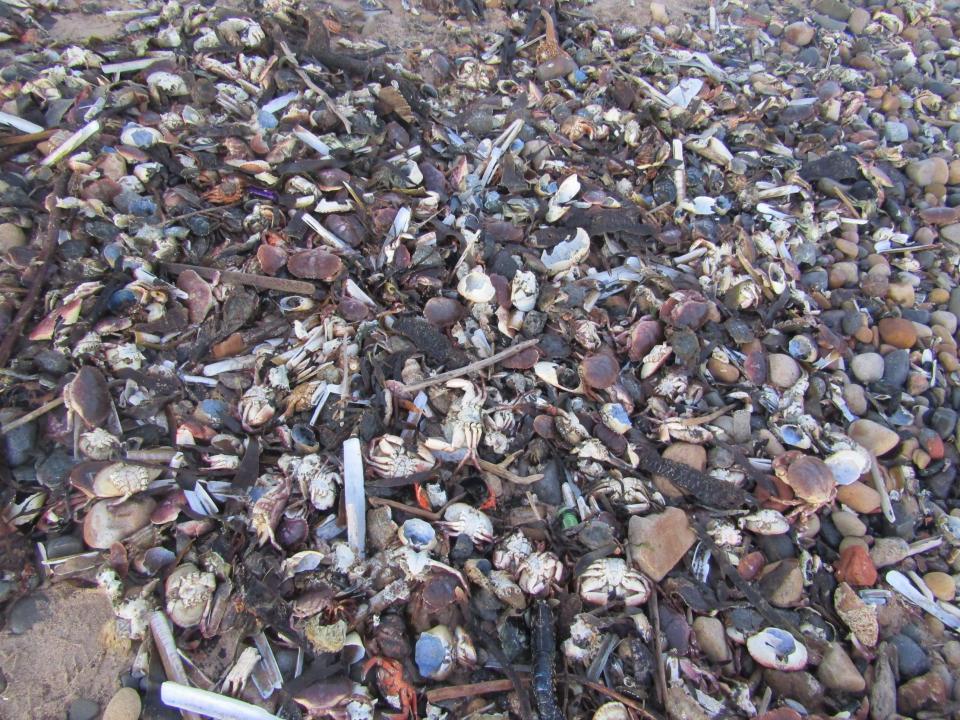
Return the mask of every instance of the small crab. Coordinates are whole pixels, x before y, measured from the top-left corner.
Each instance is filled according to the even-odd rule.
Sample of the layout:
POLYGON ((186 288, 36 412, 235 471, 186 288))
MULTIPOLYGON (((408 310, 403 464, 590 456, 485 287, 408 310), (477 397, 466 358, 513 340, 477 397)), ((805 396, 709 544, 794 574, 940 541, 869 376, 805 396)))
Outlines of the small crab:
POLYGON ((585 569, 579 579, 579 595, 585 602, 596 605, 607 604, 611 599, 622 600, 627 607, 639 606, 646 602, 651 592, 650 583, 642 574, 629 568, 624 560, 617 558, 607 558, 594 561, 585 569))
POLYGON ((291 493, 291 481, 285 477, 278 481, 258 498, 252 505, 250 511, 250 522, 257 535, 257 543, 259 547, 269 540, 274 547, 280 549, 275 536, 275 530, 284 510, 291 493))
POLYGON ((519 530, 515 530, 501 539, 494 549, 492 556, 492 564, 498 569, 516 573, 522 561, 534 553, 534 547, 530 540, 519 530))
POLYGON ((68 412, 67 419, 68 425, 74 432, 74 447, 77 451, 81 426, 77 421, 78 417, 86 429, 105 426, 114 410, 107 383, 103 373, 95 367, 83 366, 71 381, 64 386, 62 393, 64 404, 68 412))
POLYGON ((785 504, 798 506, 787 516, 792 517, 799 515, 803 519, 815 514, 822 508, 831 505, 836 498, 837 490, 836 478, 828 465, 818 458, 806 455, 798 451, 790 451, 777 457, 773 462, 773 468, 777 477, 790 487, 796 497, 790 500, 779 500, 785 504))
POLYGON ((115 462, 108 465, 102 469, 94 476, 92 485, 95 495, 102 498, 117 497, 115 504, 121 503, 137 493, 145 491, 154 480, 163 472, 163 468, 152 467, 121 462, 115 462))
POLYGON ((550 588, 552 582, 559 582, 563 575, 563 564, 556 555, 548 551, 531 553, 521 561, 517 569, 518 577, 518 584, 525 593, 535 596, 545 594, 550 588))
POLYGON ((200 571, 194 564, 186 563, 172 572, 166 580, 164 593, 167 612, 171 620, 180 627, 192 627, 199 624, 213 596, 216 586, 216 579, 213 573, 200 571))
POLYGON ((348 720, 354 717, 372 717, 372 700, 363 686, 353 683, 348 677, 344 676, 315 683, 297 692, 293 697, 294 701, 304 707, 310 720, 318 720, 323 717, 333 720, 348 720), (370 709, 368 714, 360 714, 365 709, 370 709))
POLYGON ((327 468, 325 462, 316 454, 302 457, 290 455, 282 455, 278 461, 278 465, 285 474, 293 481, 297 483, 303 496, 309 499, 316 510, 326 510, 334 506, 337 498, 337 487, 343 483, 339 474, 331 469, 327 468))
POLYGON ((449 441, 436 438, 429 438, 424 442, 428 448, 445 452, 456 452, 465 448, 466 453, 460 463, 460 467, 468 461, 478 467, 477 448, 483 432, 483 408, 486 398, 486 393, 482 388, 467 380, 459 378, 446 382, 447 387, 463 390, 464 394, 454 405, 444 424, 444 429, 449 441))
POLYGON ((346 612, 352 605, 352 601, 344 599, 330 588, 318 588, 305 592, 294 600, 292 609, 291 618, 295 620, 302 620, 319 614, 326 622, 331 623, 342 618, 346 612))
POLYGON ((650 492, 642 479, 631 477, 623 477, 607 476, 593 487, 592 492, 607 494, 610 499, 616 502, 624 504, 625 509, 632 513, 648 511, 650 507, 650 492))
POLYGON ((228 673, 223 682, 223 689, 226 694, 231 695, 238 695, 246 686, 248 680, 254 669, 259 662, 261 657, 258 651, 254 646, 245 648, 228 673))
POLYGON ((269 387, 258 385, 252 385, 243 395, 239 403, 239 410, 241 422, 245 431, 252 432, 268 423, 275 416, 274 399, 274 393, 269 387))
POLYGON ((78 443, 78 449, 83 456, 93 460, 109 460, 117 454, 120 448, 120 440, 106 429, 97 426, 91 430, 80 435, 78 443))
POLYGON ((447 507, 444 513, 445 522, 441 523, 445 529, 454 534, 466 534, 475 545, 490 543, 493 539, 493 527, 490 518, 484 513, 465 503, 453 503, 447 507))
POLYGON ((401 710, 400 717, 411 716, 414 720, 418 719, 418 713, 416 693, 413 687, 404 677, 403 667, 399 661, 379 656, 373 656, 364 663, 362 671, 365 676, 372 668, 377 667, 377 682, 388 703, 401 710))
POLYGON ((398 436, 386 434, 372 441, 368 449, 368 461, 372 470, 381 477, 391 479, 404 477, 428 471, 435 466, 436 460, 424 443, 418 443, 415 452, 407 449, 403 439, 398 436))

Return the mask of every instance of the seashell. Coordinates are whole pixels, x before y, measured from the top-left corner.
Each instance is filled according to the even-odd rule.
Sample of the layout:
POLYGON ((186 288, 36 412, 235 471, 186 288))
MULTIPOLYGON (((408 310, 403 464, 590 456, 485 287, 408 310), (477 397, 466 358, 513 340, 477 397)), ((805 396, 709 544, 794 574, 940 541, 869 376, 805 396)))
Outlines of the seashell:
POLYGON ((541 256, 541 261, 551 274, 558 274, 570 269, 586 258, 590 249, 590 239, 588 233, 582 228, 577 228, 574 237, 560 242, 549 251, 544 251, 541 256))
POLYGON ((153 91, 159 91, 171 96, 182 96, 189 95, 190 91, 184 79, 178 75, 174 73, 162 71, 158 71, 149 74, 147 77, 147 85, 153 91))
POLYGON ((803 335, 796 335, 790 339, 788 346, 788 352, 791 357, 803 362, 812 362, 816 360, 818 356, 818 348, 815 342, 809 336, 803 335))
POLYGON ((788 632, 778 628, 768 627, 748 638, 747 643, 747 649, 753 659, 762 666, 783 671, 797 671, 802 669, 807 665, 808 654, 804 645, 800 643, 788 632))
POLYGON ((577 175, 573 174, 564 179, 560 184, 556 192, 550 201, 559 204, 565 204, 571 201, 580 192, 581 186, 577 175))
POLYGON ((631 715, 627 708, 622 702, 612 701, 603 704, 593 713, 592 720, 630 720, 631 715))
POLYGON ((437 544, 437 536, 433 526, 421 519, 413 518, 405 521, 398 530, 398 536, 401 542, 417 551, 431 551, 437 544))
POLYGON ((280 310, 284 313, 305 312, 311 310, 315 306, 315 302, 310 298, 303 296, 285 296, 280 300, 279 305, 280 310))
POLYGON ((840 450, 828 456, 824 461, 832 472, 837 484, 843 486, 856 482, 859 478, 869 471, 872 461, 868 453, 863 450, 840 450))
POLYGON ((128 124, 121 133, 120 139, 123 144, 142 149, 148 148, 162 141, 162 136, 160 132, 153 128, 149 128, 134 124, 128 124))
POLYGON ((458 292, 467 300, 474 303, 486 303, 492 301, 496 294, 495 288, 488 275, 480 269, 475 268, 462 278, 458 284, 458 292))
POLYGON ((454 666, 453 649, 454 639, 449 629, 442 624, 420 634, 415 649, 415 660, 419 672, 423 677, 435 680, 442 680, 449 676, 454 666))
POLYGON ((514 276, 511 286, 511 294, 510 298, 511 302, 516 309, 522 312, 527 312, 533 310, 536 305, 539 290, 535 274, 529 271, 518 271, 514 276))
POLYGON ((103 500, 93 505, 84 519, 83 532, 84 541, 89 547, 97 549, 107 549, 116 542, 121 542, 149 524, 151 515, 157 503, 150 497, 139 497, 118 504, 110 500, 103 500))

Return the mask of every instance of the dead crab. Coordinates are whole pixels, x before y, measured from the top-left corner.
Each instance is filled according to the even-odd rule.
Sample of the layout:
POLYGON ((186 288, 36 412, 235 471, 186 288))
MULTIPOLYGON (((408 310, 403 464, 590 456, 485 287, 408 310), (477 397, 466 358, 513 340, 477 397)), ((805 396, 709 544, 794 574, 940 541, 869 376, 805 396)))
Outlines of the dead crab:
POLYGON ((337 487, 343 483, 339 474, 326 466, 325 462, 316 454, 301 457, 285 454, 279 458, 278 465, 285 475, 298 485, 303 496, 309 499, 314 508, 318 510, 326 510, 334 506, 337 498, 337 487))
POLYGON ((593 487, 593 493, 605 493, 611 500, 624 504, 625 509, 632 513, 648 511, 650 507, 650 492, 642 479, 631 477, 618 477, 610 475, 606 477, 593 487))
POLYGON ((444 430, 449 440, 429 437, 424 443, 429 449, 452 453, 462 450, 467 450, 459 465, 461 466, 468 461, 478 467, 477 448, 483 432, 483 408, 486 398, 486 393, 482 388, 467 380, 459 378, 447 381, 447 387, 462 390, 464 394, 453 406, 444 425, 444 430))
POLYGON ((563 575, 563 564, 556 555, 548 551, 533 553, 524 558, 519 564, 517 571, 518 575, 518 584, 525 593, 535 596, 545 594, 549 591, 552 582, 559 582, 563 575))
POLYGON ((252 432, 268 423, 274 417, 275 411, 274 404, 274 393, 269 387, 258 385, 252 385, 243 395, 239 403, 240 420, 245 431, 252 432))
POLYGON ((830 466, 818 458, 806 455, 798 451, 788 451, 773 460, 773 469, 777 477, 790 487, 795 497, 791 499, 780 499, 782 503, 796 506, 787 517, 800 516, 801 521, 817 513, 821 508, 832 505, 837 493, 837 483, 830 466))
POLYGON ((466 534, 475 545, 485 544, 493 541, 493 527, 490 518, 484 513, 465 503, 453 503, 447 507, 444 513, 445 522, 441 523, 444 529, 453 534, 466 534))
POLYGON ((284 510, 291 493, 291 482, 286 476, 278 480, 267 475, 260 481, 266 480, 274 483, 253 502, 250 511, 250 522, 257 535, 257 543, 259 547, 269 540, 274 547, 280 549, 275 536, 275 530, 284 510))
POLYGON ((108 460, 116 456, 120 448, 120 440, 105 428, 97 427, 80 435, 78 445, 78 449, 82 455, 92 460, 108 460))
POLYGON ((153 467, 120 462, 108 464, 94 476, 92 484, 94 494, 98 497, 103 498, 115 497, 119 499, 113 504, 120 504, 135 494, 146 490, 150 484, 154 480, 163 472, 163 468, 153 467))
POLYGON ((378 475, 388 479, 405 477, 428 471, 435 466, 436 460, 424 443, 417 443, 415 451, 408 450, 403 439, 397 436, 386 434, 372 441, 368 449, 368 461, 372 470, 378 475))
POLYGON ((492 563, 498 570, 504 570, 516 574, 521 563, 534 553, 535 548, 529 539, 519 530, 515 530, 501 539, 497 544, 492 555, 492 563))
POLYGON ((258 651, 255 647, 247 647, 243 651, 230 670, 223 682, 223 689, 226 694, 231 695, 237 695, 245 688, 250 676, 258 663, 260 662, 261 657, 258 651))
POLYGON ((348 720, 355 718, 373 717, 373 700, 362 685, 356 684, 345 676, 343 677, 320 681, 303 689, 293 696, 294 701, 305 709, 309 720, 318 720, 323 717, 333 720, 348 720))
POLYGON ((216 579, 213 573, 203 572, 191 563, 186 563, 173 571, 167 579, 165 586, 165 599, 167 612, 170 618, 176 625, 186 628, 199 624, 213 596, 216 585, 216 579))
POLYGON ((613 600, 623 600, 627 607, 640 606, 648 600, 651 590, 649 581, 640 573, 629 568, 624 560, 617 558, 607 558, 594 561, 585 569, 579 579, 579 593, 584 602, 596 605, 603 605, 613 600))
POLYGON ((77 422, 78 417, 87 430, 106 425, 114 410, 106 379, 99 369, 89 366, 83 366, 71 381, 64 386, 62 396, 67 412, 68 427, 74 430, 74 448, 78 450, 78 442, 82 426, 77 422))

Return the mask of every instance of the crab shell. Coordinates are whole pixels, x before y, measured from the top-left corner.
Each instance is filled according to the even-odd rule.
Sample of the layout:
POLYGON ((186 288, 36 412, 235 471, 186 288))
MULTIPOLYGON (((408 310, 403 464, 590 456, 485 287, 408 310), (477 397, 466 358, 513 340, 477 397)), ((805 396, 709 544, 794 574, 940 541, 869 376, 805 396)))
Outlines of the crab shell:
POLYGON ((563 575, 563 565, 557 556, 548 551, 544 551, 531 554, 521 561, 518 567, 518 584, 523 591, 530 595, 536 596, 546 592, 549 588, 552 581, 559 582, 563 575))
POLYGON ((650 583, 642 574, 629 568, 624 560, 617 558, 607 558, 594 561, 585 569, 579 580, 579 593, 584 602, 596 605, 605 605, 612 599, 623 600, 627 607, 639 606, 646 602, 651 592, 650 583))
POLYGON ((822 505, 830 503, 836 495, 837 483, 830 466, 818 458, 791 451, 780 457, 774 462, 774 469, 777 476, 790 487, 798 498, 811 505, 822 505))
POLYGON ((165 586, 165 597, 167 612, 171 620, 180 627, 192 627, 200 623, 205 611, 211 600, 216 586, 215 576, 208 572, 201 572, 194 564, 186 563, 173 571, 167 579, 165 586))
POLYGON ((498 569, 513 572, 517 572, 522 561, 534 553, 534 546, 526 536, 519 530, 515 530, 497 543, 492 555, 492 564, 498 569))
POLYGON ((108 385, 104 376, 99 369, 89 366, 83 366, 77 373, 73 380, 63 387, 63 400, 68 410, 77 415, 83 421, 87 428, 91 428, 104 425, 107 421, 111 410, 111 402, 108 385))
POLYGON ((152 481, 159 477, 164 468, 143 466, 120 462, 115 462, 108 465, 99 471, 93 478, 92 488, 95 495, 100 498, 129 496, 147 489, 152 481))
POLYGON ((448 506, 444 514, 445 520, 442 524, 444 528, 456 534, 466 534, 474 544, 489 543, 493 541, 493 526, 489 516, 465 503, 454 503, 448 506))

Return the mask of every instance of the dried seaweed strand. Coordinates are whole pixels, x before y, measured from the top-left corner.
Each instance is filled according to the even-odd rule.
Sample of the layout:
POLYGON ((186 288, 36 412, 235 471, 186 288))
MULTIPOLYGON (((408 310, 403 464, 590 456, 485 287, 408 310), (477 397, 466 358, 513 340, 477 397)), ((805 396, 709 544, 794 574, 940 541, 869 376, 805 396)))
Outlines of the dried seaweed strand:
POLYGON ((6 366, 18 339, 22 336, 25 323, 32 314, 35 305, 45 284, 57 246, 62 218, 62 211, 57 201, 66 194, 69 173, 62 173, 57 181, 54 190, 47 198, 46 203, 49 213, 47 229, 40 255, 40 267, 34 278, 27 295, 21 304, 15 317, 9 326, 0 346, 0 367, 6 366))
POLYGON ((488 358, 484 358, 457 369, 441 373, 433 377, 415 384, 399 386, 399 390, 405 393, 413 394, 421 390, 447 381, 456 378, 471 374, 487 367, 498 363, 505 359, 536 345, 540 341, 536 339, 530 339, 511 346, 488 358))
POLYGON ((262 289, 273 290, 311 296, 315 292, 316 288, 312 283, 284 278, 279 278, 236 271, 222 270, 196 265, 168 262, 163 262, 162 267, 171 272, 176 273, 192 270, 202 277, 212 280, 218 277, 220 281, 229 284, 245 285, 262 289))
POLYGON ((427 691, 426 695, 428 702, 434 704, 450 700, 459 699, 492 693, 503 693, 513 690, 513 682, 508 679, 501 679, 468 684, 443 687, 427 691))
MULTIPOLYGON (((706 505, 725 509, 729 509, 756 504, 756 500, 748 493, 735 485, 719 480, 685 465, 662 458, 656 450, 651 448, 638 448, 638 466, 649 473, 663 476, 683 491, 696 497, 698 501, 706 505)), ((625 469, 632 469, 628 464, 624 463, 625 469)))

